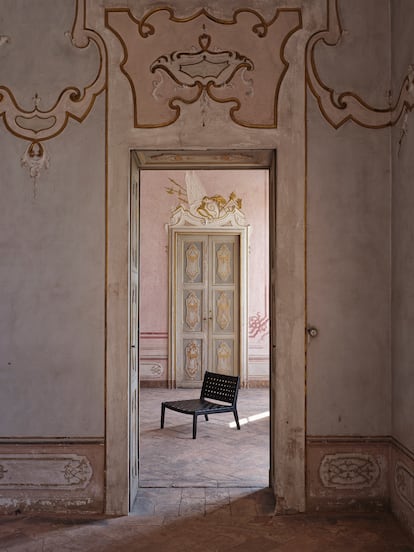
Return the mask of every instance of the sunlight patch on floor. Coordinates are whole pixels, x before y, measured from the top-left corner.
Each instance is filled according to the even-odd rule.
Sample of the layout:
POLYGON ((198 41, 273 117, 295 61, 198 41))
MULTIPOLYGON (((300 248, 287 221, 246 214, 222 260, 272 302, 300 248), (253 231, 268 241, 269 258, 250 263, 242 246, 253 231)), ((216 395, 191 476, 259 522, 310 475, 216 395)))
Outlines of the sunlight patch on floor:
MULTIPOLYGON (((256 421, 270 416, 270 411, 266 411, 261 413, 250 416, 249 417, 240 419, 239 422, 240 425, 245 425, 249 423, 250 422, 256 421)), ((233 428, 236 427, 236 422, 231 422, 230 424, 229 422, 229 427, 233 428)))

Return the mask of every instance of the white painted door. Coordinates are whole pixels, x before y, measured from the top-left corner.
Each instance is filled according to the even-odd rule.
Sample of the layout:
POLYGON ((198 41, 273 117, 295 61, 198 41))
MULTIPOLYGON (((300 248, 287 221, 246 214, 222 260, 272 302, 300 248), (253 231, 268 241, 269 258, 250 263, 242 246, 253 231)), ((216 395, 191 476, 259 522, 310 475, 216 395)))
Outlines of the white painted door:
POLYGON ((240 345, 240 236, 233 233, 191 233, 177 235, 176 258, 176 287, 175 308, 171 311, 176 318, 172 326, 176 328, 175 362, 176 382, 178 387, 200 387, 206 370, 231 375, 239 375, 240 345))
POLYGON ((129 339, 130 343, 129 368, 129 500, 131 509, 135 500, 138 489, 138 464, 139 458, 138 417, 138 345, 139 287, 138 273, 139 269, 138 230, 139 202, 138 187, 138 171, 132 175, 131 183, 130 202, 130 311, 129 319, 130 333, 129 339))

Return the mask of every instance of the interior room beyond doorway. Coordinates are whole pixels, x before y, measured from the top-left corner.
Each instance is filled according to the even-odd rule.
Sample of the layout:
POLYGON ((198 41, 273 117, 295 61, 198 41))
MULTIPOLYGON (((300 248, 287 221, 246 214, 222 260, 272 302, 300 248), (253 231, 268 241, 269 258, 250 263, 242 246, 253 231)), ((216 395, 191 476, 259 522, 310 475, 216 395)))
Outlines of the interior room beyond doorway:
MULTIPOLYGON (((247 347, 245 378, 239 397, 239 416, 243 421, 240 433, 232 427, 232 415, 211 416, 209 422, 200 421, 197 441, 191 442, 191 418, 169 411, 164 430, 159 429, 159 411, 162 400, 174 400, 182 397, 198 397, 197 384, 187 386, 196 389, 176 389, 174 364, 169 357, 169 321, 171 317, 171 297, 168 292, 171 266, 168 253, 168 229, 178 206, 188 209, 193 198, 188 190, 188 170, 146 170, 140 172, 140 353, 139 357, 140 389, 140 486, 193 486, 262 487, 269 484, 269 427, 270 417, 269 394, 269 278, 268 259, 269 171, 265 169, 212 169, 196 171, 197 180, 201 185, 205 196, 216 198, 225 209, 226 203, 236 199, 249 228, 247 255, 246 304, 241 306, 247 309, 246 324, 239 330, 244 332, 247 347)), ((235 306, 231 305, 230 312, 234 313, 235 306)))
MULTIPOLYGON (((178 271, 177 259, 169 260, 169 229, 179 208, 191 210, 191 206, 198 191, 194 191, 194 179, 190 183, 189 192, 188 171, 180 170, 151 170, 140 172, 140 296, 139 371, 141 388, 148 387, 170 388, 176 386, 176 358, 170 358, 169 342, 175 335, 169 335, 169 322, 175 310, 183 310, 183 303, 188 298, 175 288, 168 290, 173 271, 178 271), (173 301, 181 293, 180 304, 173 301)), ((236 202, 245 218, 248 231, 245 265, 247 272, 243 283, 247 288, 239 292, 243 299, 240 305, 233 301, 234 291, 227 292, 228 302, 221 310, 217 308, 219 320, 215 332, 218 336, 216 344, 228 343, 229 355, 237 355, 229 336, 236 334, 246 341, 247 351, 244 385, 250 387, 268 386, 269 380, 269 237, 268 226, 269 197, 268 170, 258 169, 254 170, 202 170, 196 171, 196 185, 201 186, 204 197, 215 199, 224 212, 234 207, 228 204, 236 202), (239 310, 246 309, 245 327, 239 310)), ((219 356, 219 352, 203 342, 200 336, 204 327, 202 318, 211 316, 215 306, 222 298, 221 287, 217 296, 206 296, 211 292, 201 289, 204 269, 207 265, 207 256, 201 250, 198 262, 200 274, 195 274, 193 285, 195 289, 194 300, 199 302, 196 313, 187 326, 181 346, 181 360, 185 364, 185 349, 192 334, 197 336, 194 340, 200 351, 200 360, 197 374, 185 373, 187 388, 193 380, 195 387, 200 387, 204 367, 208 355, 219 356), (203 302, 212 304, 203 312, 203 302)), ((193 226, 186 222, 180 232, 211 232, 212 227, 217 236, 235 231, 227 222, 220 228, 201 218, 193 226)), ((233 258, 229 258, 230 276, 224 279, 225 286, 229 287, 235 270, 233 258)), ((193 243, 197 246, 199 240, 194 236, 193 243)), ((189 290, 189 285, 184 276, 185 285, 189 290)))

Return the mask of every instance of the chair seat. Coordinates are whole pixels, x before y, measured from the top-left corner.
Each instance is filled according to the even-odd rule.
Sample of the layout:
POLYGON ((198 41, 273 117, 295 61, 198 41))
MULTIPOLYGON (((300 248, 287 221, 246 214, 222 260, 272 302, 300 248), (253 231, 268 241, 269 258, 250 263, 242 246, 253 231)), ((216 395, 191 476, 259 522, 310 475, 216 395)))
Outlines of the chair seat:
POLYGON ((178 412, 192 414, 208 414, 228 412, 232 412, 234 409, 234 407, 230 405, 224 405, 216 403, 201 399, 187 399, 189 400, 173 401, 164 402, 165 407, 178 412))

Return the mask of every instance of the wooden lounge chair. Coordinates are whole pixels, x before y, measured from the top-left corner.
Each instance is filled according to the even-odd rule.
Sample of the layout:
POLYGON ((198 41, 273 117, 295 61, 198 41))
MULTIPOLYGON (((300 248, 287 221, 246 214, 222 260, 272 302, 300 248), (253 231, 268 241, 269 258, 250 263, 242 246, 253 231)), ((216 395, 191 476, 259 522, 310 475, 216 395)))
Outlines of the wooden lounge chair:
POLYGON ((204 376, 203 383, 199 399, 190 399, 175 401, 162 402, 161 407, 161 430, 164 426, 165 410, 167 408, 174 411, 192 415, 193 417, 193 439, 196 439, 197 427, 197 417, 203 414, 208 422, 208 415, 229 412, 233 412, 238 431, 240 427, 237 410, 237 401, 239 386, 239 377, 215 373, 206 371, 204 376))

